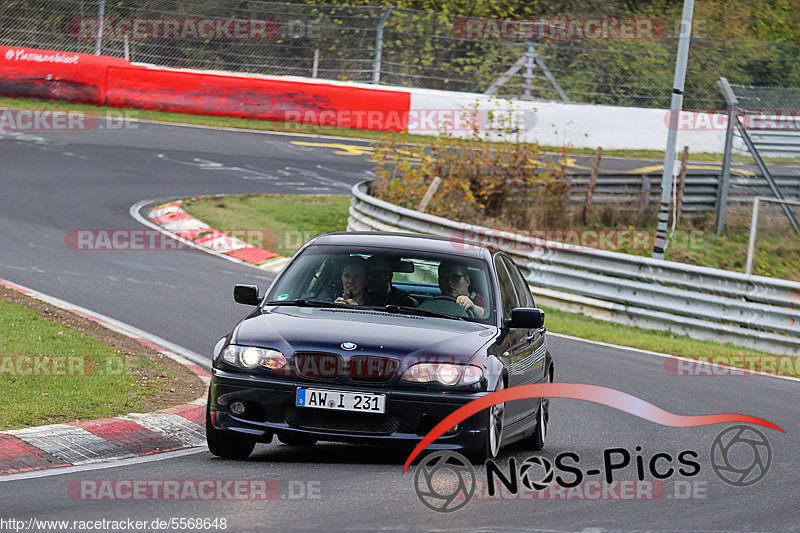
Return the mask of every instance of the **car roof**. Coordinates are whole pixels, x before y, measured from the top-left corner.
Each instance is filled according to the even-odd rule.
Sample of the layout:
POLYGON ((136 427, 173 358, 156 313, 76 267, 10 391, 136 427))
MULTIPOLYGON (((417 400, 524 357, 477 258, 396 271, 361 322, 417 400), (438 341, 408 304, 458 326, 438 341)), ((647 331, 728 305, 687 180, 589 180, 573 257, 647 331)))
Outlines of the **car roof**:
POLYGON ((421 251, 477 258, 485 258, 491 249, 456 237, 450 238, 428 235, 394 232, 331 232, 320 235, 309 244, 376 247, 399 249, 406 251, 421 251))

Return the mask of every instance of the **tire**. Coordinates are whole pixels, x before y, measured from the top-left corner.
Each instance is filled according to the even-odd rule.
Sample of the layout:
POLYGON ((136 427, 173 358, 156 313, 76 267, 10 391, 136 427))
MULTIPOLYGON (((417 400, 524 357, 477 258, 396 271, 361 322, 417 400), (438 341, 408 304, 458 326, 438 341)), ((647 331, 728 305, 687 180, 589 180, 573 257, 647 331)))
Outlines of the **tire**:
MULTIPOLYGON (((481 448, 476 452, 469 454, 469 459, 476 464, 483 464, 486 460, 496 458, 499 453, 501 448, 503 432, 504 410, 505 404, 503 403, 490 407, 486 416, 487 429, 485 438, 481 448)), ((501 377, 495 388, 495 392, 505 389, 503 382, 501 377)))
POLYGON ((532 435, 520 441, 520 448, 535 451, 543 450, 547 433, 547 427, 549 420, 549 403, 548 399, 544 398, 541 401, 540 408, 537 414, 537 422, 532 435))
POLYGON ((230 432, 222 431, 212 427, 210 416, 210 409, 207 405, 206 416, 206 437, 209 450, 213 455, 227 459, 245 459, 251 454, 256 444, 256 440, 251 438, 241 437, 230 432))
POLYGON ((316 444, 317 440, 312 438, 295 436, 293 435, 278 435, 278 440, 282 443, 286 445, 293 446, 312 446, 316 444))
MULTIPOLYGON (((531 436, 519 441, 519 448, 529 450, 538 451, 544 448, 549 422, 549 398, 541 398, 540 407, 536 416, 537 420, 534 430, 531 436)), ((549 383, 553 381, 552 369, 549 373, 549 383)))

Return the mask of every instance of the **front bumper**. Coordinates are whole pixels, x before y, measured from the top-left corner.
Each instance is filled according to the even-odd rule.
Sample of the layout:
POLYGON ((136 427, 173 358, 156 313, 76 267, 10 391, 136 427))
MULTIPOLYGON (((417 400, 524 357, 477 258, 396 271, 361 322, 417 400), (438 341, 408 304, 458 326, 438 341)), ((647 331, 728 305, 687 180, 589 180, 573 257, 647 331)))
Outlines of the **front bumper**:
MULTIPOLYGON (((209 405, 212 425, 217 429, 248 435, 263 440, 270 440, 273 434, 313 438, 319 440, 364 444, 399 445, 415 444, 441 420, 463 405, 486 394, 486 392, 393 390, 382 387, 321 383, 256 376, 213 369, 209 400, 209 405), (364 413, 344 412, 294 406, 297 387, 311 387, 319 389, 342 390, 386 395, 386 413, 382 415, 364 413), (228 408, 233 401, 243 402, 247 410, 240 416, 233 415, 228 408)), ((467 419, 431 444, 428 449, 473 452, 481 449, 486 438, 485 417, 480 413, 467 419)))

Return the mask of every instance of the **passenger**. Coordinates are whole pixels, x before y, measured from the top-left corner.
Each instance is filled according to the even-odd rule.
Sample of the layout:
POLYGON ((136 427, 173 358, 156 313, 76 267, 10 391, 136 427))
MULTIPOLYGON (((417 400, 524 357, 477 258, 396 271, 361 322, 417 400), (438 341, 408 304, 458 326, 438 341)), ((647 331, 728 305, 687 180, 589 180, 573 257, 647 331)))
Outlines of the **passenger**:
POLYGON ((384 257, 374 255, 367 259, 369 270, 366 299, 367 305, 378 306, 392 305, 417 307, 418 302, 407 293, 397 288, 392 285, 393 269, 391 263, 384 257))
POLYGON ((468 313, 477 318, 484 318, 486 313, 486 300, 482 295, 469 291, 470 281, 470 277, 465 266, 442 261, 438 267, 439 285, 442 295, 451 297, 468 313))
POLYGON ((365 291, 367 283, 367 277, 368 269, 366 260, 362 257, 356 256, 349 256, 343 263, 341 279, 343 290, 343 294, 335 299, 335 303, 343 303, 351 305, 365 305, 365 291))

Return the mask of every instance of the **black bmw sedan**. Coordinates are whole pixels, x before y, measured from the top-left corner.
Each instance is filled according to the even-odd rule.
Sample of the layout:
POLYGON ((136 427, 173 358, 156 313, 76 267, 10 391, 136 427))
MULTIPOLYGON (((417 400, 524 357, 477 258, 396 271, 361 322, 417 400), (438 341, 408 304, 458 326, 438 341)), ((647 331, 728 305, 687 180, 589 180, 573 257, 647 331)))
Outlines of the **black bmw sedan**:
MULTIPOLYGON (((519 385, 553 381, 554 365, 546 343, 543 311, 536 309, 532 295, 516 264, 505 253, 459 241, 413 234, 365 233, 326 233, 304 244, 262 297, 254 285, 236 285, 233 296, 238 303, 256 306, 215 348, 206 424, 209 450, 223 458, 247 458, 257 442, 270 442, 274 436, 287 445, 311 445, 320 440, 364 444, 414 444, 455 409, 490 392, 519 385)), ((515 442, 534 451, 542 448, 548 423, 548 401, 541 398, 498 404, 459 423, 428 448, 459 451, 479 461, 496 456, 502 446, 515 442)))

